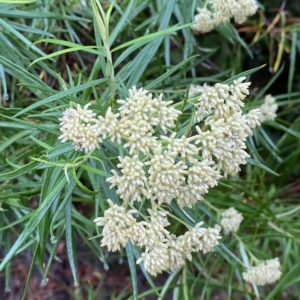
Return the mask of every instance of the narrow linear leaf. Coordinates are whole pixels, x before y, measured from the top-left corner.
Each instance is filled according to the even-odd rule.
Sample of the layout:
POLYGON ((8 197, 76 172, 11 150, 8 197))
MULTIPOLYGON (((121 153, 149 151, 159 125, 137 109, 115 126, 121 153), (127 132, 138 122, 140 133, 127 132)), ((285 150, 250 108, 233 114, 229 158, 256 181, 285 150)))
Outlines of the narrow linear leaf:
POLYGON ((53 148, 53 147, 39 140, 32 136, 28 137, 34 142, 43 148, 47 150, 52 150, 53 148))
MULTIPOLYGON (((76 184, 72 177, 70 178, 70 182, 68 185, 66 189, 66 192, 63 200, 60 204, 54 215, 53 214, 52 218, 49 231, 50 231, 51 237, 56 239, 54 235, 54 227, 59 217, 62 213, 67 203, 71 197, 71 196, 76 185, 76 184)), ((79 170, 79 177, 81 174, 81 170, 79 170)))
POLYGON ((247 163, 248 163, 252 165, 260 168, 266 171, 271 174, 276 175, 274 176, 278 176, 281 175, 277 173, 260 162, 256 160, 250 158, 246 158, 247 163))
POLYGON ((232 81, 241 77, 250 75, 258 71, 266 66, 266 64, 263 65, 249 70, 248 70, 238 74, 232 77, 229 78, 231 79, 228 79, 222 82, 224 84, 228 84, 232 82, 232 81))
POLYGON ((133 246, 130 240, 128 240, 126 244, 126 250, 128 262, 130 270, 132 283, 133 291, 133 299, 136 300, 138 299, 138 283, 137 278, 136 265, 134 257, 133 246))
POLYGON ((34 161, 23 166, 18 169, 7 173, 1 174, 0 175, 0 181, 4 181, 14 179, 24 174, 27 174, 33 170, 37 169, 43 165, 44 164, 34 161))
POLYGON ((296 29, 292 31, 292 41, 290 59, 290 64, 288 82, 288 94, 290 95, 292 91, 292 86, 294 78, 295 73, 296 59, 297 50, 296 47, 298 41, 297 38, 298 34, 296 29))
POLYGON ((128 22, 128 17, 131 12, 133 7, 136 2, 136 0, 130 0, 130 1, 127 5, 125 12, 123 12, 121 13, 121 17, 117 24, 114 27, 109 37, 109 45, 111 46, 115 40, 116 38, 120 33, 123 28, 125 28, 124 24, 127 22, 128 22))
POLYGON ((73 250, 73 245, 72 226, 72 216, 71 212, 72 204, 72 198, 70 197, 67 203, 65 208, 66 226, 66 241, 68 257, 71 269, 75 287, 78 286, 78 282, 75 261, 76 261, 75 254, 73 250))
POLYGON ((3 142, 0 146, 0 152, 4 151, 5 149, 15 142, 32 133, 32 130, 23 130, 25 131, 21 131, 16 134, 8 139, 7 141, 3 142))
POLYGON ((173 32, 180 30, 184 28, 190 27, 193 23, 188 23, 190 24, 179 25, 173 26, 167 29, 157 32, 141 37, 137 38, 125 43, 120 45, 112 50, 112 52, 122 49, 131 45, 137 44, 137 43, 141 42, 150 41, 154 39, 173 32))
POLYGON ((96 194, 99 191, 94 191, 90 190, 80 182, 79 178, 77 177, 75 168, 72 169, 72 174, 75 181, 78 186, 85 192, 92 195, 96 194))
POLYGON ((25 300, 26 299, 26 295, 29 287, 31 277, 34 269, 35 263, 37 257, 38 251, 38 245, 37 245, 34 252, 33 257, 31 262, 29 271, 26 277, 26 282, 23 293, 21 300, 25 300))
POLYGON ((167 71, 167 72, 160 76, 156 79, 152 81, 151 82, 151 83, 146 86, 145 85, 145 89, 151 89, 155 87, 156 85, 160 83, 167 78, 169 78, 171 74, 175 73, 175 72, 186 64, 193 59, 199 55, 195 55, 181 62, 174 67, 167 71))
POLYGON ((97 85, 101 84, 107 81, 106 77, 105 79, 100 79, 83 84, 69 89, 70 90, 63 91, 61 92, 46 98, 31 105, 25 108, 21 111, 15 115, 15 117, 19 116, 29 111, 46 104, 49 103, 53 102, 70 95, 75 94, 86 89, 87 88, 97 85))
POLYGON ((80 167, 85 170, 89 172, 90 172, 100 175, 104 177, 111 177, 111 174, 109 174, 105 172, 100 170, 87 165, 81 164, 80 167))
POLYGON ((8 253, 3 259, 0 265, 0 271, 2 271, 7 263, 9 262, 23 244, 26 240, 33 232, 39 223, 40 223, 44 216, 48 211, 51 205, 56 198, 60 193, 62 189, 66 183, 66 179, 63 175, 53 188, 39 207, 35 212, 32 217, 28 222, 25 228, 8 253))
POLYGON ((12 62, 6 58, 0 55, 0 63, 5 67, 10 70, 10 71, 12 75, 13 76, 17 78, 21 81, 30 82, 28 83, 36 84, 39 86, 44 86, 46 89, 51 90, 53 90, 47 86, 41 79, 33 75, 20 66, 12 62))
MULTIPOLYGON (((162 42, 165 36, 159 36, 158 38, 152 41, 141 50, 140 52, 131 63, 131 68, 127 69, 128 74, 124 74, 122 79, 121 75, 120 78, 124 81, 129 75, 130 77, 127 83, 127 87, 131 87, 137 83, 150 62, 156 53, 162 42)), ((164 12, 160 18, 160 22, 159 31, 165 30, 168 26, 176 0, 169 0, 163 2, 164 6, 164 12)))
POLYGON ((37 2, 37 0, 0 0, 0 3, 4 3, 17 4, 25 4, 37 2))
POLYGON ((81 45, 72 48, 69 48, 58 51, 52 53, 36 59, 28 66, 28 68, 40 61, 49 59, 53 57, 61 55, 67 53, 79 51, 83 51, 97 55, 102 55, 104 56, 105 54, 93 49, 94 48, 100 48, 97 46, 79 46, 81 45))
MULTIPOLYGON (((42 132, 48 132, 58 135, 58 131, 52 128, 58 126, 54 124, 47 124, 41 125, 37 123, 33 122, 26 121, 15 117, 11 117, 0 114, 2 117, 10 120, 16 122, 14 123, 19 123, 26 126, 24 127, 26 128, 28 127, 34 129, 38 129, 42 132)), ((21 110, 20 115, 22 112, 21 110)))

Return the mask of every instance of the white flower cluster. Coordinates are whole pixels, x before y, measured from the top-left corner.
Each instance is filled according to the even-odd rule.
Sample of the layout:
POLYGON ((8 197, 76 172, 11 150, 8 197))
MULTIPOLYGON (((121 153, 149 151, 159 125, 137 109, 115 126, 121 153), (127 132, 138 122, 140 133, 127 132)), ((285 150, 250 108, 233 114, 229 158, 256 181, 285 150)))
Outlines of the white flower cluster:
POLYGON ((260 121, 263 122, 270 120, 273 120, 277 117, 276 112, 278 108, 278 105, 275 103, 276 99, 269 94, 265 96, 264 102, 260 107, 261 114, 260 121))
POLYGON ((242 275, 245 281, 261 286, 268 284, 274 283, 276 281, 281 277, 280 262, 278 258, 274 258, 274 259, 267 260, 261 263, 254 267, 250 267, 246 272, 242 273, 242 275))
POLYGON ((210 31, 217 26, 222 23, 229 22, 232 17, 236 23, 240 24, 245 22, 249 16, 255 14, 258 8, 257 2, 254 0, 208 0, 205 7, 201 8, 197 8, 198 14, 195 15, 195 24, 191 27, 196 31, 205 33, 210 31), (211 8, 209 10, 207 6, 211 8))
POLYGON ((229 209, 225 210, 222 214, 221 220, 220 223, 223 228, 225 234, 229 234, 231 232, 237 232, 243 219, 243 218, 242 214, 237 211, 234 207, 230 207, 229 209))
POLYGON ((96 131, 104 137, 109 136, 114 142, 115 138, 121 144, 121 138, 128 142, 124 144, 124 146, 130 148, 130 154, 135 154, 140 152, 147 154, 151 148, 157 148, 158 144, 155 137, 153 135, 155 132, 154 128, 158 126, 166 133, 168 127, 172 127, 180 112, 169 105, 173 102, 171 101, 166 102, 162 100, 162 94, 157 98, 153 98, 152 94, 142 88, 137 90, 135 86, 131 89, 129 89, 129 97, 124 100, 118 100, 117 102, 121 104, 118 114, 113 115, 110 108, 105 117, 100 116, 95 127, 96 131))
POLYGON ((117 194, 121 195, 123 200, 127 201, 129 200, 133 202, 136 201, 141 201, 141 195, 147 196, 147 192, 144 186, 147 180, 143 168, 143 163, 139 159, 137 154, 132 157, 119 157, 120 164, 116 166, 121 170, 122 176, 119 176, 115 170, 111 170, 114 176, 107 179, 108 182, 112 183, 111 187, 117 186, 117 194))
POLYGON ((119 113, 113 114, 109 106, 105 117, 99 116, 97 120, 94 113, 88 109, 89 103, 83 109, 77 104, 77 110, 69 108, 64 112, 64 116, 60 119, 61 131, 64 133, 59 137, 64 143, 68 140, 73 140, 76 150, 82 150, 91 151, 98 147, 101 140, 100 135, 104 139, 108 136, 112 141, 116 141, 120 144, 125 140, 124 147, 130 148, 130 154, 136 154, 140 152, 147 154, 151 148, 155 149, 159 146, 156 139, 153 135, 155 132, 154 128, 158 126, 166 133, 168 127, 172 127, 180 112, 169 105, 173 102, 171 101, 166 102, 162 100, 162 94, 157 98, 153 98, 152 94, 142 88, 138 90, 133 86, 129 91, 129 97, 124 100, 117 100, 121 105, 119 109, 119 113))
POLYGON ((76 150, 93 151, 105 139, 110 139, 114 143, 122 144, 129 151, 118 157, 119 162, 107 180, 123 202, 120 207, 108 200, 110 207, 104 212, 104 216, 96 219, 96 224, 103 227, 102 246, 107 246, 109 251, 119 250, 129 240, 144 249, 141 257, 136 263, 143 262, 147 271, 153 276, 165 270, 173 270, 182 266, 186 258, 190 260, 192 252, 210 252, 218 243, 220 228, 203 228, 201 222, 182 235, 176 237, 165 228, 169 225, 167 214, 162 205, 174 201, 181 207, 193 207, 209 189, 217 185, 219 179, 228 174, 236 174, 239 170, 239 165, 246 163, 245 141, 248 135, 252 134, 252 128, 259 125, 260 110, 253 110, 246 114, 242 114, 243 101, 249 93, 249 84, 243 77, 234 81, 232 85, 216 84, 213 88, 207 85, 191 87, 189 105, 195 103, 195 120, 190 121, 198 122, 198 126, 191 126, 190 131, 183 135, 173 130, 181 112, 171 106, 172 101, 163 101, 161 94, 157 99, 146 90, 134 87, 129 90, 129 96, 124 100, 116 100, 119 105, 117 113, 113 112, 111 107, 108 108, 105 116, 96 116, 86 105, 83 109, 78 105, 76 110, 70 108, 65 111, 61 120, 62 142, 73 140, 76 150), (136 201, 144 203, 147 207, 151 205, 147 215, 143 216, 144 221, 138 222, 134 215, 138 212, 125 209, 136 201))
POLYGON ((145 268, 151 275, 155 276, 164 271, 171 271, 179 268, 183 266, 186 259, 192 260, 191 253, 201 251, 204 253, 210 252, 218 245, 218 241, 221 237, 219 235, 219 230, 214 228, 202 228, 203 222, 198 223, 195 227, 187 231, 184 235, 176 236, 172 234, 165 228, 170 224, 167 218, 167 212, 162 210, 158 210, 156 206, 154 209, 148 209, 149 220, 137 222, 135 218, 131 215, 135 213, 135 210, 126 211, 124 207, 116 205, 110 200, 108 200, 110 208, 105 211, 104 216, 93 220, 99 226, 103 226, 103 237, 101 242, 101 246, 107 246, 109 251, 114 251, 119 250, 121 246, 125 246, 126 242, 130 240, 144 249, 141 257, 137 260, 137 264, 143 262, 145 268))
POLYGON ((92 151, 99 146, 101 139, 97 133, 94 129, 93 126, 96 121, 95 116, 96 115, 93 111, 88 109, 89 104, 85 105, 82 109, 78 103, 76 110, 72 108, 67 108, 65 112, 63 113, 63 117, 59 119, 60 121, 60 129, 63 134, 58 138, 62 140, 62 144, 68 140, 72 140, 74 144, 76 150, 84 150, 87 152, 92 151))
POLYGON ((243 101, 249 93, 249 82, 243 82, 246 77, 242 77, 234 81, 232 85, 222 84, 217 83, 215 86, 192 86, 190 93, 190 97, 200 94, 197 101, 196 106, 197 110, 195 114, 195 120, 198 122, 204 120, 206 130, 202 131, 201 127, 196 127, 198 134, 196 141, 202 153, 203 158, 211 161, 216 160, 218 170, 223 169, 225 177, 227 174, 236 175, 240 170, 239 165, 246 164, 246 159, 250 155, 244 150, 246 146, 245 142, 247 137, 252 134, 252 129, 260 125, 261 111, 258 109, 251 110, 248 114, 242 114, 243 101))

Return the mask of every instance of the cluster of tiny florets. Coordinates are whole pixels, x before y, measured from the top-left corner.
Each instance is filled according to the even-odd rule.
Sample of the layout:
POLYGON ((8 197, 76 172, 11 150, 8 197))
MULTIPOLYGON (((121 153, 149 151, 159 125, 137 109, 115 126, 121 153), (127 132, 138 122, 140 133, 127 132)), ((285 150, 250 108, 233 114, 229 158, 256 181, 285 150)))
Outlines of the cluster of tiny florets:
POLYGON ((160 204, 166 202, 170 204, 172 200, 177 198, 179 195, 179 191, 178 187, 184 183, 187 166, 181 161, 176 162, 175 159, 166 152, 164 153, 155 155, 147 164, 149 167, 149 184, 150 188, 149 191, 149 195, 153 200, 156 199, 160 204))
POLYGON ((202 227, 203 221, 197 224, 183 235, 177 236, 169 232, 166 228, 170 224, 167 218, 168 213, 162 210, 158 210, 157 207, 153 209, 148 209, 149 220, 137 222, 133 215, 137 211, 131 210, 127 211, 124 207, 116 205, 111 200, 107 200, 110 206, 104 213, 104 217, 99 217, 94 220, 97 226, 103 226, 101 246, 107 246, 109 251, 114 251, 118 250, 130 240, 144 249, 140 257, 137 261, 137 265, 143 262, 145 268, 151 275, 155 276, 164 271, 171 271, 179 268, 183 266, 186 259, 192 260, 191 252, 201 252, 205 253, 213 251, 214 247, 218 245, 218 241, 221 237, 218 229, 202 227))
POLYGON ((124 147, 129 149, 130 154, 141 152, 145 154, 149 153, 149 149, 158 147, 157 139, 153 135, 155 132, 154 128, 158 126, 165 132, 167 131, 167 127, 172 127, 175 125, 175 121, 180 113, 180 112, 169 105, 173 102, 171 101, 162 101, 162 94, 157 98, 153 98, 152 94, 142 88, 138 90, 135 86, 129 90, 129 97, 124 100, 118 100, 117 102, 121 105, 119 109, 120 118, 118 123, 116 124, 121 134, 127 142, 124 147))
POLYGON ((265 96, 264 103, 259 107, 261 114, 260 121, 263 122, 270 120, 273 120, 277 117, 276 112, 278 108, 278 106, 276 103, 276 99, 269 94, 265 96))
POLYGON ((197 8, 198 13, 195 16, 195 24, 191 27, 196 31, 204 33, 208 32, 220 24, 229 22, 232 17, 236 23, 240 24, 245 22, 249 16, 251 16, 257 12, 258 6, 255 0, 209 0, 204 8, 197 8))
POLYGON ((139 160, 138 155, 135 155, 131 157, 119 157, 120 163, 116 166, 122 171, 120 176, 116 170, 112 170, 113 176, 106 180, 111 183, 111 188, 117 186, 117 192, 123 200, 128 201, 141 201, 141 195, 147 195, 147 192, 144 186, 146 181, 147 181, 143 167, 143 163, 139 160))
POLYGON ((136 219, 132 215, 135 211, 127 211, 124 207, 116 205, 109 198, 108 201, 110 208, 105 211, 103 217, 99 217, 94 220, 97 226, 103 226, 103 238, 101 242, 101 246, 107 246, 109 251, 115 251, 120 250, 120 246, 125 246, 128 240, 132 235, 133 228, 134 228, 136 223, 136 219))
MULTIPOLYGON (((109 208, 104 212, 104 216, 95 219, 95 223, 103 228, 101 246, 107 246, 109 251, 116 251, 125 246, 129 240, 142 249, 142 254, 136 263, 143 263, 147 271, 154 276, 163 271, 177 269, 183 266, 186 259, 191 260, 193 252, 209 253, 218 245, 220 228, 204 228, 202 222, 197 223, 194 228, 189 228, 184 234, 177 236, 166 229, 170 224, 165 206, 176 200, 179 207, 193 207, 212 188, 218 185, 219 180, 229 174, 238 174, 240 164, 245 164, 248 156, 245 143, 247 137, 252 134, 253 128, 260 125, 261 110, 259 109, 243 114, 244 99, 249 93, 249 82, 244 82, 245 77, 240 77, 230 85, 218 83, 214 86, 191 86, 188 105, 194 106, 195 114, 188 132, 183 133, 175 130, 181 112, 172 106, 172 101, 164 101, 162 94, 156 97, 144 89, 130 88, 126 99, 117 100, 118 108, 114 113, 112 107, 108 107, 105 116, 98 116, 86 106, 75 109, 70 108, 65 111, 61 119, 62 143, 72 139, 76 150, 93 151, 108 139, 112 143, 116 143, 125 148, 116 160, 115 167, 107 181, 122 201, 122 205, 117 205, 108 199, 109 208), (127 207, 133 207, 137 201, 149 207, 142 215, 143 219, 139 220, 139 212, 127 207)), ((223 229, 227 232, 237 230, 237 220, 232 227, 223 229)), ((226 227, 224 220, 222 227, 226 227)))
POLYGON ((229 234, 231 232, 237 232, 243 219, 243 218, 242 214, 237 211, 234 207, 230 207, 229 209, 225 210, 222 214, 221 220, 220 223, 225 233, 225 234, 229 234))
POLYGON ((228 174, 235 175, 240 171, 240 164, 246 164, 246 159, 250 155, 245 151, 246 147, 245 143, 248 136, 252 134, 252 129, 260 125, 261 111, 257 109, 252 110, 244 115, 241 108, 245 105, 243 101, 249 93, 249 82, 243 82, 246 77, 241 77, 233 82, 231 85, 217 83, 215 86, 193 86, 190 90, 190 96, 198 98, 195 106, 197 109, 195 115, 195 121, 199 122, 204 121, 206 129, 204 132, 198 125, 196 128, 198 136, 195 141, 199 148, 204 159, 215 161, 218 169, 224 171, 224 177, 228 174))
POLYGON ((102 140, 94 129, 93 126, 96 121, 95 116, 96 115, 93 111, 88 109, 89 104, 85 105, 83 109, 78 103, 76 109, 71 108, 67 108, 65 112, 63 113, 63 117, 59 119, 60 121, 60 129, 62 134, 59 138, 63 143, 69 140, 73 141, 76 150, 84 150, 87 152, 92 151, 97 148, 99 148, 99 144, 102 140))
POLYGON ((199 161, 194 164, 187 169, 187 178, 186 182, 179 190, 179 195, 177 199, 177 202, 180 207, 186 206, 191 208, 194 205, 199 201, 203 199, 202 195, 208 193, 208 189, 218 185, 218 180, 222 178, 221 174, 217 169, 213 162, 209 160, 202 160, 204 161, 199 161))
POLYGON ((260 286, 273 283, 275 282, 281 277, 280 262, 278 258, 274 258, 274 259, 267 260, 262 262, 256 266, 254 267, 250 267, 246 272, 242 273, 244 280, 250 283, 255 284, 260 286))

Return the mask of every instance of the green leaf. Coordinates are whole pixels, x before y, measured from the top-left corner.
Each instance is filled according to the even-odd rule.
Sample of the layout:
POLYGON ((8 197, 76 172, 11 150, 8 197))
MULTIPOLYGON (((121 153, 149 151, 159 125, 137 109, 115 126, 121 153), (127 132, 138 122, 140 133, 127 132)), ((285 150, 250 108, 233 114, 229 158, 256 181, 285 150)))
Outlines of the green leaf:
POLYGON ((33 75, 24 69, 20 66, 12 62, 6 58, 0 55, 0 63, 5 67, 10 70, 11 74, 16 78, 18 78, 18 80, 28 82, 33 84, 37 84, 39 86, 43 86, 49 90, 53 90, 50 88, 43 82, 37 77, 33 75))
POLYGON ((30 284, 30 280, 34 269, 35 263, 37 257, 38 251, 38 245, 37 245, 33 255, 32 260, 30 266, 29 272, 28 272, 24 289, 23 294, 21 300, 25 300, 27 298, 25 298, 30 284))
POLYGON ((79 45, 75 43, 62 41, 61 40, 51 39, 43 39, 38 41, 35 43, 45 42, 62 45, 65 46, 69 47, 69 48, 54 52, 50 54, 46 55, 43 56, 34 60, 28 67, 28 68, 38 62, 44 60, 49 59, 53 57, 58 56, 62 54, 68 53, 70 52, 83 51, 94 54, 99 55, 105 55, 104 53, 97 50, 94 50, 94 48, 102 48, 104 47, 94 46, 87 46, 79 45))
POLYGON ((55 148, 54 148, 48 152, 48 160, 59 157, 59 156, 67 153, 71 151, 75 151, 74 149, 74 145, 70 143, 66 143, 66 144, 55 145, 55 148))
POLYGON ((27 112, 43 105, 46 105, 47 103, 51 103, 65 97, 84 90, 87 88, 97 85, 101 84, 107 81, 106 77, 105 79, 100 79, 83 84, 58 93, 47 98, 37 102, 25 108, 21 111, 15 115, 15 117, 19 116, 27 112))
POLYGON ((250 69, 248 70, 231 77, 228 79, 222 82, 224 84, 229 84, 233 82, 235 80, 241 77, 250 75, 258 71, 266 66, 266 64, 263 65, 252 69, 250 69))
POLYGON ((149 89, 148 90, 153 88, 158 84, 160 83, 167 78, 168 78, 179 69, 183 67, 186 64, 192 60, 199 55, 195 55, 181 62, 174 67, 169 70, 162 75, 157 78, 147 85, 146 84, 145 89, 149 89))
POLYGON ((118 22, 114 27, 109 37, 109 45, 111 46, 117 37, 121 32, 121 30, 125 28, 125 23, 129 22, 128 19, 129 16, 132 11, 133 7, 136 3, 136 0, 130 0, 130 1, 127 5, 126 3, 126 8, 125 12, 122 12, 120 13, 121 17, 118 22))
MULTIPOLYGON (((63 200, 58 207, 55 212, 51 219, 51 223, 49 229, 50 234, 52 239, 56 239, 54 235, 54 227, 59 217, 62 213, 65 208, 67 203, 71 198, 71 196, 76 186, 76 184, 73 178, 71 176, 69 184, 66 187, 66 192, 63 200)), ((79 171, 79 175, 81 175, 81 171, 79 171)))
POLYGON ((81 164, 80 167, 85 170, 89 172, 90 173, 92 173, 100 175, 104 177, 111 177, 111 174, 105 172, 96 168, 94 168, 88 165, 81 164))
POLYGON ((30 136, 29 138, 35 143, 45 149, 49 151, 49 150, 53 150, 53 147, 49 145, 48 144, 43 142, 38 139, 34 138, 36 137, 30 136))
POLYGON ((71 212, 72 204, 72 198, 70 197, 67 202, 65 209, 66 230, 66 241, 68 257, 71 269, 75 287, 78 286, 78 281, 76 273, 76 265, 75 263, 76 259, 74 249, 73 237, 72 230, 72 216, 71 212))
POLYGON ((44 200, 34 213, 30 220, 28 222, 25 228, 16 241, 13 246, 8 253, 3 259, 0 265, 0 271, 2 271, 6 265, 12 258, 21 247, 27 239, 33 232, 38 225, 42 220, 46 213, 47 213, 53 202, 58 197, 66 183, 66 177, 62 176, 44 200))
MULTIPOLYGON (((130 64, 128 68, 124 72, 123 70, 118 73, 122 81, 124 81, 130 76, 126 86, 131 87, 139 81, 141 76, 156 53, 164 38, 164 36, 160 36, 152 41, 144 47, 130 64)), ((175 2, 175 0, 163 1, 164 6, 165 4, 164 11, 160 19, 161 22, 158 30, 160 31, 165 30, 168 26, 172 13, 175 2)))
POLYGON ((298 41, 297 39, 298 35, 296 27, 292 32, 292 41, 290 59, 290 64, 288 82, 288 94, 290 95, 292 91, 292 86, 294 78, 296 65, 296 62, 297 48, 296 48, 298 41))
POLYGON ((22 166, 21 166, 17 169, 8 173, 0 174, 0 181, 4 181, 14 179, 24 174, 27 174, 32 171, 44 165, 38 162, 34 161, 22 166))
POLYGON ((0 152, 4 151, 4 150, 15 142, 32 133, 32 130, 23 130, 12 136, 0 145, 0 152))
POLYGON ((185 28, 189 27, 194 23, 188 23, 190 24, 179 25, 173 26, 167 29, 163 30, 137 38, 120 45, 110 51, 113 52, 114 52, 129 46, 131 45, 135 45, 139 43, 145 44, 144 43, 144 42, 148 42, 159 37, 169 34, 182 29, 185 28))
POLYGON ((12 27, 11 26, 9 23, 4 20, 0 18, 0 25, 4 26, 3 27, 17 38, 19 39, 26 45, 33 50, 42 56, 47 55, 37 47, 30 42, 26 37, 12 27))
POLYGON ((128 240, 126 244, 126 248, 127 258, 130 270, 131 278, 132 282, 133 294, 133 299, 136 300, 138 299, 138 282, 137 278, 136 265, 133 250, 133 246, 130 240, 128 240))
MULTIPOLYGON (((38 129, 42 132, 49 132, 53 134, 58 135, 58 130, 53 129, 53 127, 57 127, 57 125, 51 124, 45 124, 41 125, 37 123, 26 121, 13 117, 6 116, 2 114, 0 114, 3 118, 9 119, 10 120, 15 122, 11 125, 14 126, 14 123, 18 123, 22 125, 23 125, 24 130, 26 128, 36 129, 34 130, 38 129)), ((18 113, 16 114, 18 115, 23 113, 23 111, 22 111, 18 113)))
POLYGON ((0 0, 0 3, 4 3, 19 4, 25 4, 37 2, 37 0, 0 0))
POLYGON ((298 131, 296 131, 283 125, 278 123, 278 122, 271 121, 267 121, 267 123, 265 123, 273 127, 281 130, 297 138, 300 138, 300 132, 298 131))
POLYGON ((97 193, 99 191, 93 191, 88 189, 85 185, 81 183, 78 177, 77 177, 75 168, 73 168, 72 171, 73 178, 78 186, 85 192, 88 194, 89 194, 93 195, 97 193))
POLYGON ((246 158, 247 163, 248 163, 254 166, 259 167, 259 168, 264 170, 273 175, 278 176, 280 175, 274 171, 266 166, 260 162, 256 160, 250 158, 246 158))

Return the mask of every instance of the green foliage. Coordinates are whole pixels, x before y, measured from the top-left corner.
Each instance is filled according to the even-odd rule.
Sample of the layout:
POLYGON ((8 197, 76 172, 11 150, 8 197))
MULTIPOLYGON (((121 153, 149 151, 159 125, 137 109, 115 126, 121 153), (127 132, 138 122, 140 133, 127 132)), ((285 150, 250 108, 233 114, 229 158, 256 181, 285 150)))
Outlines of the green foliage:
MULTIPOLYGON (((227 24, 208 34, 195 34, 190 28, 199 1, 169 0, 157 1, 135 0, 113 1, 50 1, 46 0, 28 1, 0 1, 0 91, 1 95, 0 120, 1 135, 0 154, 0 242, 1 248, 0 271, 6 274, 5 288, 13 287, 11 266, 15 256, 29 250, 32 259, 23 295, 25 300, 34 267, 38 266, 44 285, 54 262, 59 260, 57 252, 60 241, 65 241, 67 257, 74 285, 81 291, 70 291, 73 299, 97 299, 99 292, 95 286, 82 287, 78 272, 79 242, 84 245, 94 261, 100 261, 106 270, 114 258, 99 244, 101 232, 92 221, 107 209, 107 198, 120 204, 120 200, 106 179, 117 163, 117 157, 125 151, 108 140, 104 141, 101 148, 87 155, 76 151, 71 143, 63 144, 59 141, 59 119, 65 109, 71 105, 91 103, 91 108, 98 114, 104 116, 108 106, 116 108, 116 100, 128 96, 128 89, 134 85, 148 89, 154 94, 164 93, 166 100, 175 100, 174 106, 183 111, 177 131, 183 133, 189 130, 191 115, 185 100, 187 87, 193 84, 230 82, 244 74, 253 81, 252 92, 244 107, 246 111, 261 105, 266 94, 272 93, 279 107, 276 120, 267 122, 248 139, 247 145, 251 158, 238 177, 224 179, 192 209, 180 209, 174 201, 171 205, 172 213, 190 225, 203 219, 209 227, 219 222, 221 210, 234 207, 243 214, 244 219, 238 233, 223 237, 215 252, 204 255, 199 254, 181 270, 162 275, 159 280, 152 279, 142 266, 134 264, 140 255, 139 249, 129 242, 119 257, 126 256, 132 280, 132 293, 115 291, 115 299, 146 299, 150 295, 162 298, 172 294, 174 299, 210 299, 216 292, 228 299, 252 299, 259 296, 263 299, 281 299, 283 293, 288 294, 288 299, 293 299, 300 294, 299 233, 299 186, 300 132, 300 86, 299 61, 300 57, 299 26, 282 8, 275 16, 268 10, 260 12, 244 25, 227 24), (279 256, 282 268, 282 278, 277 284, 259 288, 246 284, 242 277, 247 250, 261 260, 279 256), (145 285, 141 288, 140 277, 145 278, 145 285)), ((142 203, 135 206, 141 211, 142 203)), ((179 224, 175 230, 182 230, 179 224)))

